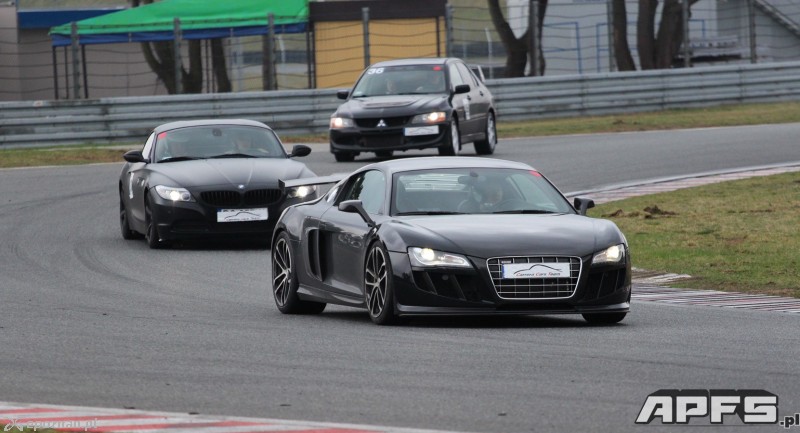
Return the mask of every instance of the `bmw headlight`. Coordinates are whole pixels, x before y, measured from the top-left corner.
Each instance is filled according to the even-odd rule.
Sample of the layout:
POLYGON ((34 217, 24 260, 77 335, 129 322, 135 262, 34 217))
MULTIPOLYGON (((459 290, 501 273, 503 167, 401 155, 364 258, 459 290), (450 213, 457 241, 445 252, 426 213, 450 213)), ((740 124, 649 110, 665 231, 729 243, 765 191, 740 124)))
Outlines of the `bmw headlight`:
POLYGON ((610 247, 602 251, 595 253, 592 260, 593 265, 621 263, 625 257, 625 244, 619 244, 610 247))
POLYGON ((180 201, 185 202, 193 202, 195 201, 191 194, 188 190, 184 188, 171 187, 160 185, 156 185, 155 189, 157 193, 161 198, 166 200, 170 200, 174 202, 180 201))
POLYGON ((306 197, 316 191, 316 186, 310 185, 312 186, 302 186, 294 187, 288 190, 288 198, 302 198, 306 197))
POLYGON ((418 115, 412 118, 411 123, 414 124, 420 123, 431 124, 440 123, 445 121, 447 117, 445 112, 434 112, 418 115))
POLYGON ((410 247, 408 251, 409 256, 412 266, 421 267, 434 267, 438 266, 447 267, 472 267, 467 258, 461 255, 443 252, 428 248, 410 247))
POLYGON ((353 119, 349 118, 341 117, 331 117, 330 122, 330 129, 337 129, 353 127, 354 123, 353 119))

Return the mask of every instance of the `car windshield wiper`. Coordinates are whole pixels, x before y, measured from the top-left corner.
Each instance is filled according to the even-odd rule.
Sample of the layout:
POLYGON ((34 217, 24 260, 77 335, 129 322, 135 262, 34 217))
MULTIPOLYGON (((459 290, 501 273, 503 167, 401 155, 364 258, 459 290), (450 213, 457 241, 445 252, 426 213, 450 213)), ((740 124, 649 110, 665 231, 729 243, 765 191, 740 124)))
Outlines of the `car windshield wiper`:
POLYGON ((182 161, 193 160, 202 159, 200 158, 188 156, 177 156, 175 157, 170 157, 162 159, 158 161, 159 163, 164 162, 173 162, 182 161))
POLYGON ((223 154, 207 157, 210 159, 235 158, 257 158, 257 156, 247 154, 237 153, 231 153, 229 154, 223 154))
POLYGON ((454 215, 465 214, 464 212, 446 211, 413 211, 411 212, 400 212, 396 214, 397 216, 418 215, 454 215))
POLYGON ((516 210, 508 210, 491 212, 491 214, 553 214, 564 213, 562 212, 558 212, 546 210, 530 209, 520 209, 516 210))

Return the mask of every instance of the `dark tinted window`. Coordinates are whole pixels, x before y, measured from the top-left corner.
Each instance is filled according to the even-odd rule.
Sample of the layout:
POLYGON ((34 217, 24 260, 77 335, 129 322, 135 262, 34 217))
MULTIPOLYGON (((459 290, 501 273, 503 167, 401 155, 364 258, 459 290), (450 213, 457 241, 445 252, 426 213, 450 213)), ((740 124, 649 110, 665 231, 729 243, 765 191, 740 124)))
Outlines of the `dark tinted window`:
POLYGON ((360 174, 351 184, 347 192, 342 199, 342 201, 349 200, 361 200, 364 208, 368 213, 379 213, 384 203, 386 186, 384 174, 377 170, 373 170, 360 174))
POLYGON ((438 65, 406 65, 402 66, 382 67, 372 67, 366 70, 359 80, 352 92, 353 98, 387 95, 436 93, 445 93, 444 67, 438 65))
POLYGON ((567 200, 538 172, 531 170, 475 168, 460 168, 414 171, 397 174, 394 178, 392 209, 394 215, 421 213, 462 213, 473 214, 526 212, 533 213, 575 213, 567 200))

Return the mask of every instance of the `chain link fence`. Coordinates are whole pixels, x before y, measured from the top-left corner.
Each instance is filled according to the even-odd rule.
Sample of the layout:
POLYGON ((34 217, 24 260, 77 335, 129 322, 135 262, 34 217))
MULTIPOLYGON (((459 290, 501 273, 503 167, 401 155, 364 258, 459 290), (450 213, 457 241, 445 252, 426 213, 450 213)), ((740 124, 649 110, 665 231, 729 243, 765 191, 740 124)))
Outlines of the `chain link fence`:
MULTIPOLYGON (((336 44, 326 44, 326 51, 315 50, 312 34, 277 34, 270 40, 265 36, 232 37, 223 39, 226 69, 232 91, 293 90, 332 86, 318 86, 321 77, 331 76, 337 63, 352 61, 355 65, 334 84, 347 87, 362 69, 365 58, 373 62, 392 57, 384 53, 401 53, 419 44, 418 52, 426 56, 448 55, 462 58, 470 63, 482 65, 487 78, 506 78, 506 48, 492 22, 487 0, 451 0, 447 12, 433 29, 429 26, 418 29, 402 23, 376 20, 335 24, 352 30, 335 34, 336 44)), ((0 7, 0 101, 71 99, 93 99, 107 97, 163 95, 168 91, 145 61, 140 43, 71 46, 54 49, 45 28, 20 28, 16 20, 17 8, 32 7, 23 1, 16 7, 0 7)), ((686 25, 685 42, 672 67, 699 67, 722 64, 783 62, 800 59, 800 7, 795 0, 699 0, 684 17, 686 25)), ((546 76, 613 72, 617 69, 614 61, 610 27, 613 0, 551 0, 547 6, 541 37, 546 76)), ((500 0, 501 11, 516 38, 523 38, 529 23, 530 0, 500 0)), ((191 66, 202 70, 201 93, 214 93, 220 89, 213 73, 209 41, 199 41, 202 55, 199 63, 191 66)), ((636 67, 640 69, 637 48, 638 1, 626 0, 628 41, 636 67)), ((380 2, 365 2, 365 7, 380 8, 380 2)), ((188 52, 183 52, 184 67, 188 68, 188 52)), ((656 14, 656 27, 661 13, 660 8, 656 14)))

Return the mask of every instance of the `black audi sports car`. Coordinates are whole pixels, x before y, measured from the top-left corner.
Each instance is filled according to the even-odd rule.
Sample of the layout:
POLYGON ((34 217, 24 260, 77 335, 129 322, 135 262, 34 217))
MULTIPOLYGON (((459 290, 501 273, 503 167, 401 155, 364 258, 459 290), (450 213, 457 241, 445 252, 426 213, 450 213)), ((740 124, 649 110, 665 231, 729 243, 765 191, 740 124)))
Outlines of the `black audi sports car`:
MULTIPOLYGON (((403 316, 428 315, 519 315, 579 313, 590 323, 617 323, 628 313, 631 294, 631 261, 625 237, 612 221, 587 217, 586 210, 595 204, 587 198, 576 198, 572 204, 542 174, 526 164, 495 159, 430 157, 379 162, 362 168, 341 179, 322 198, 287 208, 278 220, 272 241, 272 291, 278 309, 284 313, 321 313, 328 303, 366 308, 375 324, 388 324, 403 316)), ((284 188, 331 183, 336 177, 283 181, 284 188)))
POLYGON ((483 82, 462 60, 454 58, 419 58, 386 61, 374 64, 365 70, 351 90, 339 90, 337 97, 347 100, 333 114, 330 121, 330 148, 337 161, 352 161, 360 152, 374 152, 380 157, 390 157, 394 151, 404 151, 412 149, 438 148, 440 155, 457 155, 465 143, 473 142, 476 152, 481 155, 492 154, 497 143, 496 114, 493 97, 483 82))
POLYGON ((279 179, 294 179, 316 176, 305 165, 290 158, 308 155, 311 148, 297 144, 288 156, 276 134, 263 123, 247 120, 198 120, 167 123, 154 129, 141 150, 128 151, 123 157, 126 161, 119 178, 119 210, 121 234, 126 239, 144 237, 151 248, 160 248, 177 239, 206 239, 210 237, 263 234, 269 239, 279 215, 286 206, 316 198, 315 186, 302 186, 282 191, 278 186, 279 179))

